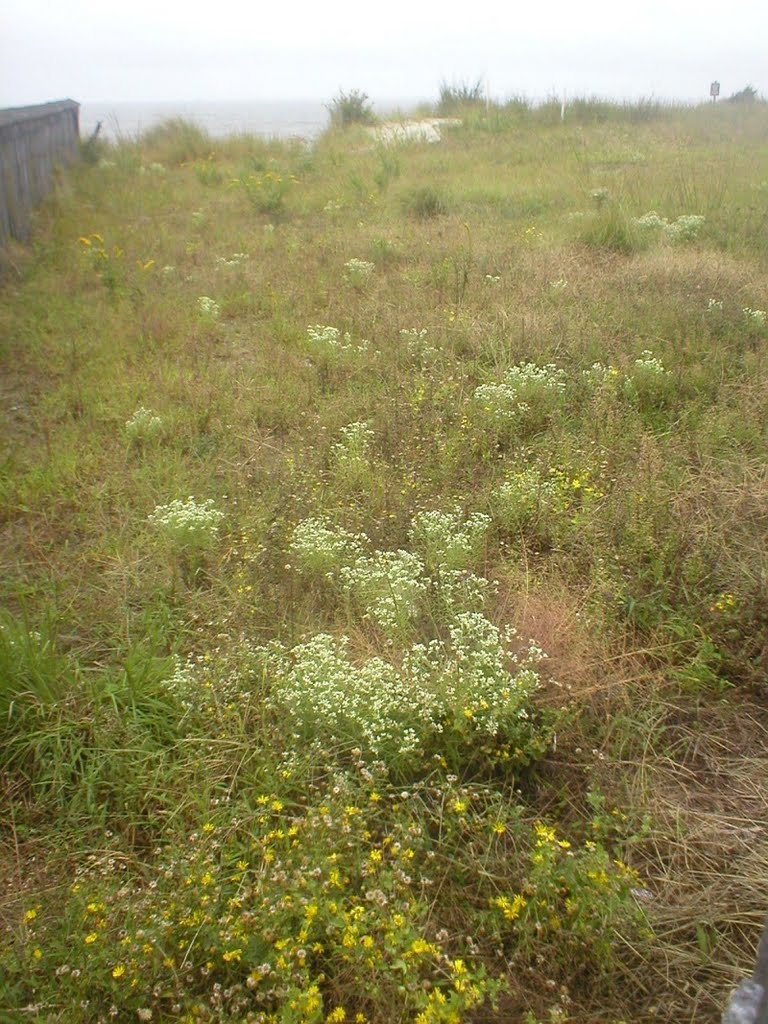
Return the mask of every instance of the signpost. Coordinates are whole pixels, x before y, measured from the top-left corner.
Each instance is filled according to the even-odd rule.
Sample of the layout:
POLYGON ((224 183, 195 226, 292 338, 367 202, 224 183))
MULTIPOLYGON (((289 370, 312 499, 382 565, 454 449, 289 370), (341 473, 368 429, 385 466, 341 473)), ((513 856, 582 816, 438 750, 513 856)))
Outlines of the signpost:
POLYGON ((714 104, 716 102, 720 92, 720 85, 719 81, 713 81, 710 86, 710 95, 714 104))

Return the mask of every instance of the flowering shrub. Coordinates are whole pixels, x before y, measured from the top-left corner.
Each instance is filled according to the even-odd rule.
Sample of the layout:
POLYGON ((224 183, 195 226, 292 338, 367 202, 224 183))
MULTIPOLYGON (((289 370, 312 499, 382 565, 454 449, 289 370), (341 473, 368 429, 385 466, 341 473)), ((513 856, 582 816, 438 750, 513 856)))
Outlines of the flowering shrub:
POLYGON ((127 438, 132 445, 139 446, 148 444, 156 440, 161 436, 163 429, 162 419, 147 408, 141 406, 135 412, 131 418, 126 421, 125 428, 127 438))
POLYGON ((211 547, 218 537, 219 526, 225 517, 223 512, 215 508, 213 500, 208 499, 200 503, 191 495, 187 500, 177 499, 166 505, 156 507, 147 521, 159 527, 177 550, 184 555, 193 556, 201 554, 211 547))
POLYGON ((418 329, 412 328, 400 330, 400 337, 404 339, 406 343, 408 352, 410 357, 422 365, 434 362, 439 355, 439 349, 429 344, 426 340, 428 333, 426 328, 418 329))
MULTIPOLYGON (((130 862, 94 859, 78 867, 62 913, 40 903, 25 908, 16 945, 0 950, 3 981, 29 1003, 45 991, 47 1011, 68 1020, 200 1021, 287 1022, 291 1024, 365 1024, 369 1021, 408 1020, 426 1024, 452 1024, 495 997, 502 985, 487 974, 474 943, 439 925, 428 893, 436 883, 428 815, 439 815, 444 803, 458 806, 441 828, 446 835, 459 829, 471 810, 468 795, 449 786, 415 787, 392 804, 381 797, 381 780, 365 769, 355 778, 338 772, 310 799, 290 803, 271 789, 256 790, 250 803, 211 814, 195 829, 180 833, 154 850, 152 863, 134 871, 130 862)), ((480 805, 473 817, 488 838, 499 809, 480 805)))
POLYGON ((339 571, 341 567, 355 560, 361 553, 363 544, 367 542, 367 538, 362 535, 355 535, 333 525, 326 518, 310 518, 298 523, 293 532, 289 550, 298 570, 308 576, 316 578, 327 577, 339 571))
POLYGON ((569 841, 558 837, 555 829, 539 821, 534 824, 535 839, 528 870, 518 892, 498 895, 491 900, 492 907, 499 912, 500 930, 514 949, 541 955, 542 946, 553 949, 553 958, 566 972, 575 962, 588 963, 593 971, 610 972, 617 960, 617 933, 639 933, 645 926, 644 914, 633 898, 633 889, 637 884, 637 874, 620 860, 612 859, 603 846, 590 840, 575 850, 569 841))
POLYGON ((249 259, 249 254, 242 252, 235 252, 229 257, 216 257, 215 261, 217 265, 228 268, 236 267, 241 265, 249 259))
POLYGON ((481 412, 498 427, 509 429, 519 427, 534 430, 541 429, 560 406, 565 388, 565 372, 552 364, 541 366, 530 362, 520 364, 507 370, 501 383, 481 385, 475 390, 474 397, 481 412))
POLYGON ((467 517, 458 509, 450 513, 437 510, 427 511, 417 514, 412 523, 409 536, 412 544, 421 555, 430 571, 467 569, 477 560, 486 533, 491 521, 489 516, 479 513, 475 513, 467 517))
POLYGON ((372 442, 375 436, 367 422, 358 421, 344 426, 340 432, 340 440, 333 444, 331 450, 331 459, 334 470, 348 485, 357 485, 364 481, 370 470, 369 456, 372 442))
POLYGON ((362 555, 350 566, 343 566, 339 574, 343 587, 351 596, 356 604, 364 610, 364 614, 390 637, 406 634, 419 611, 427 588, 423 564, 417 556, 405 550, 392 551, 375 551, 372 556, 362 555))
POLYGON ((765 310, 759 309, 755 309, 748 307, 743 307, 743 313, 748 327, 759 332, 765 327, 768 322, 768 314, 765 310))
POLYGON ((700 215, 682 215, 672 222, 652 211, 636 219, 635 223, 645 231, 661 233, 672 242, 694 241, 698 236, 705 222, 705 218, 700 215))
POLYGON ((200 296, 197 301, 197 307, 200 318, 209 321, 214 321, 218 319, 220 315, 220 306, 215 300, 207 296, 200 296))
POLYGON ((367 283, 375 268, 374 263, 355 258, 349 260, 344 264, 346 281, 356 287, 360 287, 367 283))
POLYGON ((593 393, 612 389, 618 379, 619 373, 618 368, 612 365, 605 365, 598 361, 594 363, 587 369, 582 371, 582 379, 593 393))
POLYGON ((627 398, 644 411, 664 406, 670 396, 673 389, 673 380, 671 372, 665 369, 660 360, 652 354, 651 350, 645 350, 634 363, 633 373, 624 380, 624 392, 627 398))
POLYGON ((317 346, 319 350, 327 352, 362 353, 368 351, 369 343, 366 339, 357 344, 354 343, 350 333, 346 332, 342 335, 341 331, 335 327, 317 324, 317 325, 307 327, 308 338, 317 346))
POLYGON ((238 179, 238 183, 252 207, 258 213, 264 213, 278 215, 284 211, 285 199, 291 188, 298 181, 293 176, 287 177, 273 170, 269 170, 263 174, 247 174, 238 179))
POLYGON ((349 640, 320 633, 289 651, 277 644, 263 650, 265 670, 272 683, 270 703, 284 715, 296 743, 315 742, 325 750, 345 751, 361 749, 366 759, 381 760, 395 773, 406 771, 410 763, 436 750, 447 757, 472 736, 482 735, 494 741, 517 744, 516 760, 527 760, 534 748, 528 704, 539 679, 533 666, 541 653, 533 649, 524 665, 518 665, 509 652, 510 635, 504 635, 480 613, 459 613, 450 629, 450 641, 413 645, 399 667, 376 656, 356 665, 349 656, 349 640))

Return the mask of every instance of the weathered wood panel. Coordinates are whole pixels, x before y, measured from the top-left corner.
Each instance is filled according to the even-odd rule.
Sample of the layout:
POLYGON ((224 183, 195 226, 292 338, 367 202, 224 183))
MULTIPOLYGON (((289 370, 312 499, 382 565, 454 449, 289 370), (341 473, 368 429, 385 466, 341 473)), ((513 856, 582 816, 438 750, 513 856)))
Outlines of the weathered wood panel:
POLYGON ((55 165, 66 163, 77 157, 79 137, 79 104, 70 99, 36 106, 0 110, 0 246, 10 238, 27 240, 30 229, 30 215, 35 205, 52 190, 55 165))

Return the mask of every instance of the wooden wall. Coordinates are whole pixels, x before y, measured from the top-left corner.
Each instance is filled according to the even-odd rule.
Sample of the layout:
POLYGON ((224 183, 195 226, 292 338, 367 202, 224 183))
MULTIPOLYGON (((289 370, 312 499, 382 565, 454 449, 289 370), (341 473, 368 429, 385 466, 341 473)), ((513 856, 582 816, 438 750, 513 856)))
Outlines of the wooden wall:
POLYGON ((36 106, 0 110, 0 246, 10 238, 27 240, 30 230, 30 214, 35 205, 52 190, 55 165, 66 163, 77 157, 79 137, 79 104, 70 99, 36 106))

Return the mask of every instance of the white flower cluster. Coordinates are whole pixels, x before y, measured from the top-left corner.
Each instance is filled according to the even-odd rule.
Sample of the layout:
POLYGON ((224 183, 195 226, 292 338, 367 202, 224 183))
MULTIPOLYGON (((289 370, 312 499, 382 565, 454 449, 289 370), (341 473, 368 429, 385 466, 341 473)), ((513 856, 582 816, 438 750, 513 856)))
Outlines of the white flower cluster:
POLYGON ((751 326, 761 328, 765 326, 768 321, 768 314, 765 310, 759 309, 753 309, 749 307, 744 307, 743 312, 747 322, 751 326))
POLYGON ((207 296, 199 296, 197 302, 198 313, 204 318, 212 320, 216 320, 220 315, 220 306, 215 300, 207 296))
POLYGON ((491 522, 490 517, 481 513, 475 513, 466 517, 460 509, 449 512, 437 510, 425 511, 417 514, 412 522, 409 535, 411 544, 421 554, 429 570, 466 570, 478 558, 483 541, 491 522))
POLYGON ((481 385, 476 389, 474 394, 484 411, 497 421, 510 422, 530 413, 537 419, 544 418, 557 408, 565 388, 565 372, 553 364, 539 365, 529 362, 512 367, 507 370, 501 383, 481 385))
POLYGON ((708 301, 707 310, 709 312, 722 312, 724 307, 723 299, 710 298, 708 301))
POLYGON ((482 609, 486 594, 493 585, 465 568, 478 556, 483 537, 490 524, 489 517, 478 513, 463 519, 460 512, 443 513, 436 511, 423 513, 415 518, 411 531, 411 539, 429 561, 427 566, 416 554, 406 551, 370 551, 370 542, 365 534, 353 534, 333 524, 326 518, 312 518, 302 521, 295 527, 289 546, 289 554, 298 571, 311 579, 325 579, 339 584, 363 613, 390 637, 403 635, 428 601, 433 602, 433 612, 450 622, 462 611, 482 609))
POLYGON ((644 350, 639 358, 635 360, 633 373, 624 379, 624 394, 632 401, 646 407, 663 404, 673 386, 673 380, 671 371, 665 369, 661 361, 648 350, 644 350))
POLYGON ((375 264, 371 262, 355 258, 346 261, 344 265, 346 279, 354 285, 360 285, 366 282, 372 274, 375 268, 375 264))
POLYGON ((363 421, 357 421, 340 428, 340 440, 333 444, 331 450, 332 457, 336 463, 357 462, 367 462, 375 435, 368 423, 363 421))
POLYGON ((582 378, 589 388, 595 391, 601 390, 611 386, 617 380, 620 371, 613 365, 606 365, 598 361, 591 365, 588 369, 582 371, 582 378))
POLYGON ((426 340, 428 333, 426 328, 419 329, 414 328, 400 330, 400 335, 406 342, 408 353, 414 359, 422 363, 433 362, 439 355, 439 349, 429 344, 426 340))
POLYGON ((442 733, 452 730, 510 735, 526 726, 530 698, 539 681, 534 665, 543 655, 533 647, 523 665, 518 664, 509 651, 510 635, 503 633, 480 613, 459 614, 450 630, 450 641, 413 645, 399 668, 380 658, 372 658, 358 665, 350 660, 348 639, 319 634, 289 651, 277 644, 263 650, 266 669, 273 678, 271 704, 288 716, 296 740, 317 740, 327 747, 362 747, 367 754, 390 763, 422 749, 442 733))
POLYGON ((406 681, 392 665, 379 658, 372 658, 358 666, 349 661, 347 637, 337 639, 321 632, 288 653, 273 647, 268 653, 267 667, 275 674, 271 702, 287 714, 297 740, 320 739, 325 746, 362 747, 375 758, 409 754, 418 748, 419 736, 414 728, 425 716, 426 694, 410 690, 406 681))
POLYGON ((131 444, 138 446, 149 443, 155 440, 162 434, 163 424, 161 418, 145 407, 141 406, 135 411, 133 415, 125 424, 126 435, 131 444))
POLYGON ((249 259, 248 253, 240 252, 238 253, 233 253, 229 258, 225 257, 216 257, 216 264, 229 268, 238 266, 249 259))
POLYGON ((161 528, 176 547, 185 552, 199 552, 209 547, 218 536, 219 527, 225 516, 223 512, 215 508, 213 500, 208 499, 200 503, 191 495, 187 500, 177 499, 166 505, 158 506, 148 518, 149 522, 161 528))
POLYGON ((289 548, 290 555, 299 571, 310 577, 318 578, 331 576, 360 556, 367 539, 364 535, 355 535, 332 524, 324 517, 306 519, 297 524, 293 532, 289 548))
POLYGON ((365 616, 377 624, 387 636, 393 637, 405 633, 420 607, 423 598, 427 591, 427 582, 424 576, 424 565, 416 555, 402 549, 394 551, 376 551, 371 555, 362 555, 351 565, 342 567, 339 576, 342 585, 356 603, 365 610, 365 616))
POLYGON ((636 224, 643 229, 653 231, 660 231, 673 242, 691 241, 697 238, 705 222, 705 218, 700 215, 681 215, 675 221, 671 222, 654 211, 651 211, 636 219, 636 224))
POLYGON ((336 327, 317 324, 306 328, 309 339, 323 348, 341 352, 364 352, 368 350, 369 344, 368 340, 363 340, 358 344, 354 344, 350 333, 346 332, 342 335, 341 331, 336 327))

